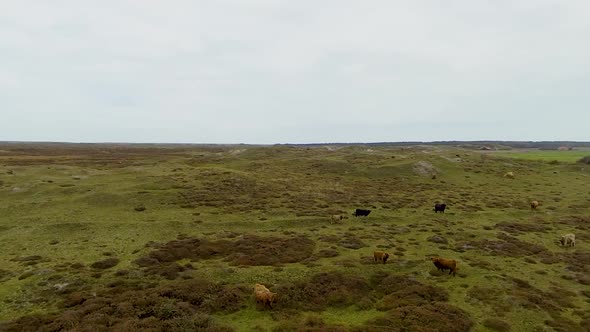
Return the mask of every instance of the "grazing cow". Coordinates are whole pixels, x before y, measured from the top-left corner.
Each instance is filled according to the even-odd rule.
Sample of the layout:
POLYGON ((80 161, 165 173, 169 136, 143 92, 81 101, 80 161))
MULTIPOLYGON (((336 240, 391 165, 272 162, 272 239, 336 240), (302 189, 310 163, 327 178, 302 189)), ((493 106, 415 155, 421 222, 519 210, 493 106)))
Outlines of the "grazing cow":
POLYGON ((438 213, 439 211, 443 213, 444 213, 444 212, 446 208, 446 204, 435 204, 434 209, 435 213, 438 213))
POLYGON ((385 264, 389 257, 389 254, 385 252, 379 251, 374 251, 374 262, 381 262, 384 264, 385 264))
POLYGON ((254 288, 254 292, 256 299, 256 303, 261 303, 266 307, 267 304, 272 310, 272 304, 275 300, 275 296, 276 294, 271 292, 266 286, 257 283, 254 288))
POLYGON ((535 200, 530 202, 531 209, 535 209, 540 205, 538 201, 535 200))
POLYGON ((562 246, 575 246, 575 235, 571 233, 569 233, 562 236, 561 237, 560 242, 562 246))
POLYGON ((357 208, 353 214, 353 216, 357 217, 362 216, 368 216, 370 214, 371 210, 359 209, 357 208))
POLYGON ((505 172, 504 177, 505 177, 509 178, 514 179, 514 173, 511 171, 510 171, 506 173, 505 172))
POLYGON ((331 224, 336 223, 338 223, 343 220, 344 217, 341 215, 332 215, 330 218, 330 222, 331 224))
POLYGON ((437 268, 439 270, 444 271, 448 269, 449 271, 449 275, 452 273, 454 277, 458 269, 457 266, 457 261, 452 259, 446 259, 438 257, 431 257, 431 260, 437 268))

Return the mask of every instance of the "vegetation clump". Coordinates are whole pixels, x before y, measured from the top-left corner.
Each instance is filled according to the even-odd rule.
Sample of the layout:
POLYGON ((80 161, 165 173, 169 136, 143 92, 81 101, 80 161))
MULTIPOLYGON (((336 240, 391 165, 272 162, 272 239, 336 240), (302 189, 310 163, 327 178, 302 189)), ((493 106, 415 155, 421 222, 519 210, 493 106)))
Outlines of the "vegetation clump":
POLYGON ((106 269, 111 268, 115 266, 119 263, 119 259, 117 258, 112 257, 99 261, 95 262, 89 266, 95 269, 106 269))
POLYGON ((436 302, 444 302, 448 300, 449 296, 447 291, 441 288, 416 282, 408 282, 407 278, 400 280, 400 278, 394 276, 385 279, 382 283, 383 287, 388 289, 389 293, 385 295, 377 305, 377 309, 383 311, 406 306, 420 306, 436 302), (395 285, 391 285, 391 283, 396 283, 395 285), (395 287, 395 291, 391 289, 395 287))
POLYGON ((312 332, 346 332, 350 330, 340 325, 327 324, 321 317, 312 314, 307 316, 302 320, 298 320, 294 319, 282 321, 279 325, 275 327, 272 331, 279 332, 297 332, 301 331, 312 332))
POLYGON ((5 281, 9 279, 13 276, 13 274, 12 272, 8 270, 0 269, 0 282, 1 282, 5 281))
POLYGON ((511 328, 509 323, 508 323, 503 320, 496 318, 489 318, 483 321, 483 325, 492 330, 502 332, 506 332, 510 331, 511 328))
POLYGON ((534 255, 547 251, 547 248, 541 245, 522 241, 515 237, 510 236, 504 233, 501 233, 497 235, 498 240, 493 240, 485 239, 477 241, 464 241, 459 243, 455 246, 455 250, 461 252, 467 250, 478 249, 482 250, 488 254, 493 256, 497 256, 520 257, 534 255))
POLYGON ((513 235, 523 234, 533 232, 538 232, 545 233, 548 231, 548 227, 544 225, 536 223, 535 224, 529 223, 507 222, 502 222, 495 225, 496 228, 513 235))
POLYGON ((0 330, 13 331, 38 331, 81 330, 107 330, 136 331, 145 329, 161 331, 170 330, 233 331, 233 329, 216 323, 210 315, 217 312, 226 313, 235 312, 242 307, 249 294, 249 290, 241 287, 223 285, 202 280, 195 279, 162 286, 139 285, 139 288, 123 283, 99 294, 73 293, 67 296, 63 304, 64 309, 61 313, 25 316, 13 321, 0 325, 0 330))
POLYGON ((278 306, 281 308, 291 308, 310 311, 319 311, 324 310, 330 306, 342 307, 352 305, 359 301, 370 290, 370 286, 363 278, 344 275, 342 272, 329 272, 314 275, 309 280, 305 281, 279 285, 273 290, 279 294, 278 306))
POLYGON ((425 332, 435 331, 446 332, 468 332, 474 324, 468 315, 462 310, 446 303, 436 302, 432 304, 401 306, 389 311, 382 317, 371 320, 362 326, 352 330, 360 332, 379 331, 386 330, 396 332, 408 331, 425 332))
POLYGON ((139 258, 134 262, 142 267, 146 267, 151 274, 166 275, 173 279, 178 273, 184 271, 184 267, 178 265, 174 262, 184 259, 198 260, 216 258, 221 258, 233 265, 258 266, 278 266, 282 264, 300 262, 312 256, 315 246, 315 242, 304 236, 284 237, 265 237, 254 235, 244 235, 234 241, 224 239, 215 241, 188 237, 184 237, 174 240, 162 245, 157 245, 155 249, 145 256, 139 258), (160 273, 164 270, 169 270, 169 273, 160 273))
POLYGON ((346 237, 338 242, 338 245, 344 248, 351 249, 359 249, 365 247, 366 247, 366 245, 363 241, 358 238, 354 236, 346 236, 346 237))

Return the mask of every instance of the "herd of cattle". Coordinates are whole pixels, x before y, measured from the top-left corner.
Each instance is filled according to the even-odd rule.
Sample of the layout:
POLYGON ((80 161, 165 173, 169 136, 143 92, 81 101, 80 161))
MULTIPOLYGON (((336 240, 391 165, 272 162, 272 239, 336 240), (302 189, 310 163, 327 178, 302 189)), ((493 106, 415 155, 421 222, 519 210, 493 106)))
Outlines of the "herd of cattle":
MULTIPOLYGON (((272 304, 276 299, 276 293, 272 293, 267 287, 261 284, 255 284, 254 293, 256 298, 256 302, 272 308, 272 304)), ((431 257, 432 262, 439 272, 449 270, 449 276, 451 273, 454 277, 458 269, 458 262, 453 259, 447 259, 439 257, 431 257)), ((575 246, 575 235, 571 233, 562 235, 559 241, 562 246, 575 246)), ((385 264, 389 258, 389 253, 381 251, 374 251, 373 262, 385 264)), ((366 217, 370 214, 371 210, 356 208, 352 215, 356 217, 366 217)), ((446 203, 440 204, 435 204, 433 209, 435 213, 439 212, 443 213, 447 207, 446 203)), ((335 223, 340 222, 347 217, 343 215, 332 215, 330 218, 330 223, 335 223)), ((531 209, 537 209, 541 203, 535 200, 530 202, 531 209)), ((513 177, 512 172, 508 172, 505 176, 509 177, 513 177)))

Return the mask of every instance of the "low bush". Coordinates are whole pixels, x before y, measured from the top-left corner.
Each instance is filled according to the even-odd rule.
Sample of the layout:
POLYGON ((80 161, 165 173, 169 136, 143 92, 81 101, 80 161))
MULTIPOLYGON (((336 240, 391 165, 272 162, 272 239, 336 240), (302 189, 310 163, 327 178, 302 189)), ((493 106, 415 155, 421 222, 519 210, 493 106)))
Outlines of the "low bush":
POLYGON ((483 321, 483 325, 488 328, 495 331, 504 332, 510 331, 511 328, 509 323, 497 318, 489 318, 483 321))

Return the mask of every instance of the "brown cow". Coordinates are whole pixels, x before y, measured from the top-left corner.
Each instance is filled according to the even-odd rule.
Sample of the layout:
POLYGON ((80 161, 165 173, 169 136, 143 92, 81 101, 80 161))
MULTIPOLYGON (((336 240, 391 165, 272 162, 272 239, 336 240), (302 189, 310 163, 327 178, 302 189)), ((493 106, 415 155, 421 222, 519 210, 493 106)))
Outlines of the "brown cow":
POLYGON ((448 269, 450 274, 452 273, 454 277, 458 269, 457 266, 457 261, 453 259, 446 259, 438 257, 431 257, 431 260, 437 268, 439 270, 444 271, 448 269))
POLYGON ((266 286, 257 283, 254 288, 254 292, 256 299, 256 303, 261 303, 266 307, 267 304, 272 310, 272 304, 275 300, 275 296, 276 294, 271 292, 266 286))
POLYGON ((331 224, 335 223, 339 223, 344 219, 343 215, 332 215, 330 218, 330 222, 331 224))
POLYGON ((535 209, 540 205, 538 201, 535 200, 530 202, 531 209, 535 209))
POLYGON ((389 254, 385 252, 379 251, 375 251, 374 254, 374 262, 381 262, 384 264, 385 264, 389 257, 389 254))

